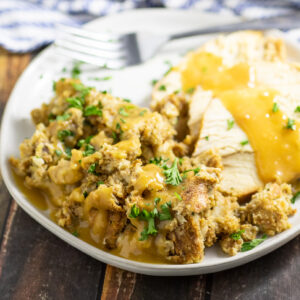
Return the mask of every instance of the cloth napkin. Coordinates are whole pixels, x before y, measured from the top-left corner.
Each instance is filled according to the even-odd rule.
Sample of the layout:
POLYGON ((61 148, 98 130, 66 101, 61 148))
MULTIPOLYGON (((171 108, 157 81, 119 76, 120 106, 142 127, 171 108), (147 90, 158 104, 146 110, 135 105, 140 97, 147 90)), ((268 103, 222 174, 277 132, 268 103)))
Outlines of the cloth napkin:
MULTIPOLYGON (((300 1, 278 0, 22 0, 0 0, 0 45, 10 51, 21 53, 30 52, 50 43, 55 39, 55 24, 80 25, 97 17, 120 11, 137 8, 154 7, 161 7, 183 9, 197 9, 206 12, 212 12, 220 14, 229 14, 243 16, 249 18, 259 18, 278 15, 288 14, 296 10, 300 10, 300 1)), ((295 38, 300 39, 300 30, 296 30, 295 38)))

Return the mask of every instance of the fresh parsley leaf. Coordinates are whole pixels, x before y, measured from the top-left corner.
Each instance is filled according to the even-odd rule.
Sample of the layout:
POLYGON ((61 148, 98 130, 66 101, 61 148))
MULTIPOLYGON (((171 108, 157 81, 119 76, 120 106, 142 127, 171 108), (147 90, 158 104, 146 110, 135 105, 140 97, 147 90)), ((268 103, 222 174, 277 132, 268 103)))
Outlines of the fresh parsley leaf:
POLYGON ((107 81, 113 78, 111 77, 113 76, 107 76, 103 77, 90 77, 89 80, 100 81, 107 81))
POLYGON ((146 110, 142 110, 139 114, 140 116, 144 116, 144 114, 148 111, 146 110))
POLYGON ((113 130, 112 135, 112 137, 115 145, 117 143, 121 140, 120 139, 119 135, 115 132, 113 130))
POLYGON ((167 166, 165 163, 163 167, 164 171, 163 172, 166 178, 166 183, 174 186, 179 185, 182 181, 182 179, 179 172, 177 164, 178 162, 178 158, 176 158, 173 163, 171 167, 167 167, 167 166))
POLYGON ((154 235, 158 232, 157 231, 155 227, 155 221, 153 217, 151 217, 150 219, 149 217, 148 223, 148 227, 147 234, 150 235, 154 235))
POLYGON ((161 85, 159 88, 159 91, 166 91, 166 86, 165 85, 161 85))
POLYGON ((123 116, 127 117, 129 114, 126 112, 124 107, 121 107, 119 110, 119 114, 123 116))
POLYGON ((64 121, 69 119, 71 115, 67 113, 63 113, 65 114, 56 117, 56 120, 59 121, 64 121))
POLYGON ((279 108, 278 103, 276 102, 273 103, 272 112, 274 113, 278 112, 279 108))
POLYGON ((104 181, 101 181, 101 180, 97 182, 97 187, 100 185, 104 184, 104 181))
POLYGON ((131 100, 129 99, 124 98, 123 101, 129 103, 131 103, 131 100))
POLYGON ((53 81, 53 83, 52 87, 53 91, 56 91, 56 81, 53 81))
POLYGON ((72 235, 76 236, 74 237, 79 237, 79 234, 76 230, 72 232, 72 235))
POLYGON ((183 201, 182 200, 181 194, 180 196, 177 192, 174 192, 174 194, 179 201, 183 201))
POLYGON ((159 80, 153 79, 151 82, 152 86, 154 86, 158 81, 159 80))
POLYGON ((85 151, 83 151, 83 156, 88 156, 94 153, 95 152, 95 148, 91 145, 90 144, 86 144, 85 147, 85 151))
POLYGON ((139 241, 143 241, 148 239, 148 232, 147 234, 148 229, 145 227, 143 231, 141 233, 141 237, 140 235, 139 241))
POLYGON ((68 147, 65 147, 65 151, 67 158, 69 158, 70 159, 72 155, 72 151, 71 153, 72 149, 68 147))
POLYGON ((149 160, 150 165, 151 164, 154 164, 159 166, 161 163, 164 163, 168 161, 168 159, 164 159, 161 157, 155 157, 149 160))
POLYGON ((300 112, 300 106, 297 106, 294 112, 300 112))
POLYGON ((88 192, 86 191, 85 192, 84 190, 83 195, 85 198, 88 196, 88 192))
POLYGON ((191 94, 195 91, 195 88, 190 88, 186 90, 186 93, 191 94))
POLYGON ((82 100, 77 97, 69 97, 71 98, 67 98, 66 101, 70 104, 69 107, 73 107, 81 110, 83 109, 83 104, 82 100))
POLYGON ((95 174, 96 164, 97 163, 94 163, 90 165, 88 169, 88 173, 90 173, 95 174))
POLYGON ((80 83, 76 83, 72 84, 72 85, 75 90, 76 91, 80 93, 80 96, 83 101, 84 101, 85 97, 89 94, 91 89, 93 88, 89 87, 88 87, 80 83))
POLYGON ((241 249, 241 252, 245 252, 251 250, 260 244, 264 241, 266 240, 267 236, 265 233, 262 237, 263 238, 255 239, 251 240, 253 241, 248 242, 244 242, 241 249))
POLYGON ((229 130, 233 128, 234 124, 234 120, 227 120, 227 130, 229 130))
POLYGON ((241 141, 240 144, 243 146, 247 145, 249 142, 248 140, 243 140, 245 141, 241 141))
POLYGON ((137 218, 139 216, 140 212, 139 206, 138 208, 135 203, 131 208, 131 211, 129 217, 132 218, 137 218))
POLYGON ((194 176, 195 174, 196 176, 197 172, 198 174, 201 169, 198 167, 194 169, 190 169, 183 172, 184 174, 192 171, 194 172, 194 176))
POLYGON ((56 149, 55 152, 55 153, 57 156, 61 156, 62 152, 62 151, 56 149))
POLYGON ((85 107, 84 111, 84 115, 85 117, 90 116, 95 116, 93 115, 100 116, 101 118, 102 114, 102 110, 95 106, 91 105, 86 107, 85 107))
POLYGON ((169 202, 167 203, 165 203, 160 206, 161 210, 161 212, 159 214, 159 220, 162 221, 167 220, 171 220, 172 218, 170 211, 171 203, 169 202))
POLYGON ((296 130, 295 120, 294 120, 290 118, 288 118, 288 123, 287 121, 286 129, 295 130, 296 130))
POLYGON ((62 141, 66 140, 64 139, 67 138, 69 136, 74 136, 74 133, 72 131, 68 130, 59 130, 57 134, 58 139, 62 141))
POLYGON ((291 203, 293 203, 294 204, 296 200, 300 197, 300 191, 299 191, 295 193, 291 199, 291 203))
POLYGON ((208 141, 209 141, 209 136, 205 136, 205 140, 208 141))
POLYGON ((242 238, 241 235, 246 231, 243 229, 241 230, 240 230, 237 232, 231 234, 230 237, 235 240, 238 240, 242 238))
POLYGON ((155 207, 161 200, 161 198, 157 197, 154 199, 154 201, 155 207))
POLYGON ((77 78, 78 78, 81 72, 80 68, 80 64, 81 66, 82 62, 75 62, 71 71, 71 74, 72 78, 76 79, 77 78))

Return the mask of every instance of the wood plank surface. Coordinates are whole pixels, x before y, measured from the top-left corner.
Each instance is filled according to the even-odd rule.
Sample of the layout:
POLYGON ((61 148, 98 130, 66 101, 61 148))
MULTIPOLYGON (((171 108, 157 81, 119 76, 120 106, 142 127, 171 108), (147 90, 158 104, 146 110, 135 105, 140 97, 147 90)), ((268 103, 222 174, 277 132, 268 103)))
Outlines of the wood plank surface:
MULTIPOLYGON (((143 300, 187 299, 212 300, 251 299, 255 300, 276 299, 281 300, 289 299, 296 300, 300 299, 300 285, 296 282, 300 275, 300 236, 279 249, 268 255, 255 261, 234 269, 213 274, 185 277, 158 277, 146 276, 129 272, 105 265, 91 258, 68 245, 46 230, 19 208, 9 195, 0 177, 0 299, 30 299, 87 300, 91 299, 104 300, 143 300)), ((0 115, 12 88, 22 71, 30 61, 32 55, 13 55, 0 50, 0 115)))

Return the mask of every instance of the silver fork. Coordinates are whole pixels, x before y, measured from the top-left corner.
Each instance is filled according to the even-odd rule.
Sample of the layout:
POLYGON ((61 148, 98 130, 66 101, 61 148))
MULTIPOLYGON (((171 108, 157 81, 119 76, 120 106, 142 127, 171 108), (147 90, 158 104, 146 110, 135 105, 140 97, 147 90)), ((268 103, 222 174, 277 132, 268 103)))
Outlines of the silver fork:
POLYGON ((74 27, 70 27, 62 25, 59 26, 59 37, 54 44, 57 48, 59 52, 74 59, 98 66, 104 66, 110 69, 117 69, 132 65, 136 65, 144 62, 156 54, 163 45, 169 41, 177 39, 199 35, 209 34, 223 32, 231 32, 239 30, 245 30, 249 29, 254 30, 279 29, 284 30, 300 27, 300 13, 293 13, 295 14, 277 17, 271 17, 262 19, 215 26, 202 29, 170 35, 160 35, 142 32, 123 34, 97 33, 83 29, 74 27))

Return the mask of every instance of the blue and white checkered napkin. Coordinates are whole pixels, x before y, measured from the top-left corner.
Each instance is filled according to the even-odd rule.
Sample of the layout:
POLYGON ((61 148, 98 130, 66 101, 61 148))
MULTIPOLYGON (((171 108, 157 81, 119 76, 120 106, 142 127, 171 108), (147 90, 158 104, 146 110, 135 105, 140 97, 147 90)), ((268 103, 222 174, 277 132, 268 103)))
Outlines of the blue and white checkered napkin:
MULTIPOLYGON (((0 45, 10 51, 22 53, 32 51, 44 45, 51 43, 55 37, 55 25, 59 23, 73 25, 80 25, 96 17, 119 11, 144 7, 163 7, 183 9, 193 8, 207 12, 212 12, 222 14, 232 14, 239 15, 250 18, 257 18, 290 13, 295 10, 300 8, 300 0, 291 1, 287 0, 22 0, 0 0, 0 45)), ((300 31, 294 36, 300 39, 300 31)))

